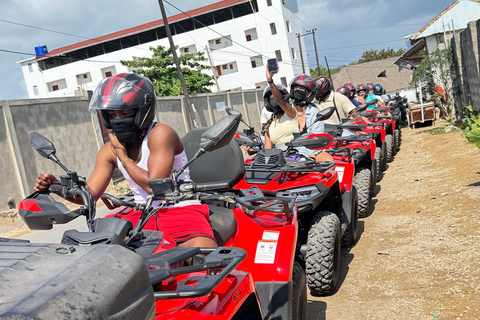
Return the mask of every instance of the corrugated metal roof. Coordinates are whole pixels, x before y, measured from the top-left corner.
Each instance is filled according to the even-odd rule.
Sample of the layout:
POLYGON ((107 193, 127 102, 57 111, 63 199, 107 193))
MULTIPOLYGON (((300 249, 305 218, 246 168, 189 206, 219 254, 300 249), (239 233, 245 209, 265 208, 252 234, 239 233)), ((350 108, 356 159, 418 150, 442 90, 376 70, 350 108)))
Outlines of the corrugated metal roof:
MULTIPOLYGON (((36 61, 42 60, 79 49, 95 45, 96 44, 105 42, 126 36, 157 28, 164 25, 163 20, 162 19, 147 23, 141 25, 91 39, 56 49, 41 57, 36 57, 36 61)), ((224 8, 249 1, 250 0, 224 0, 209 5, 188 11, 186 13, 182 13, 168 17, 167 18, 169 23, 171 23, 189 18, 186 14, 192 17, 224 8)))
POLYGON ((417 39, 426 37, 434 34, 441 33, 452 30, 452 19, 453 21, 455 30, 463 29, 467 27, 468 22, 480 19, 480 0, 457 0, 439 14, 420 30, 412 39, 417 39))

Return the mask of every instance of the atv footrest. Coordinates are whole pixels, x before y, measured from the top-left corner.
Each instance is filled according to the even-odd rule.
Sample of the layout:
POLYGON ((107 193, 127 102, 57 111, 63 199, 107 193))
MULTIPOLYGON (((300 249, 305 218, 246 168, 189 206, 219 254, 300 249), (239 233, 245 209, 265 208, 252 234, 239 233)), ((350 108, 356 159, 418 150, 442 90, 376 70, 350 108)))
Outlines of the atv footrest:
POLYGON ((158 291, 154 293, 156 300, 186 297, 197 297, 205 295, 211 292, 224 278, 230 274, 239 263, 245 259, 246 255, 246 251, 239 248, 220 247, 215 250, 195 247, 191 248, 177 247, 172 249, 156 254, 145 260, 148 269, 151 282, 154 286, 169 278, 171 276, 196 272, 207 271, 204 276, 196 276, 190 277, 179 282, 175 291, 158 291), (212 250, 205 258, 203 264, 176 268, 171 268, 181 262, 201 253, 206 253, 212 250), (216 273, 209 273, 208 270, 217 270, 223 268, 222 272, 216 273))

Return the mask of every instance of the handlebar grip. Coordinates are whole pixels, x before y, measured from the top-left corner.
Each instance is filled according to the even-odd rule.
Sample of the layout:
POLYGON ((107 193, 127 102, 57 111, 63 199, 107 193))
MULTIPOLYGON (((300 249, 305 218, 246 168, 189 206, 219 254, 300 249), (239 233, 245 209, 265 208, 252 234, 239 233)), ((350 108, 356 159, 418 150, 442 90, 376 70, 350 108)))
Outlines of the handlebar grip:
POLYGON ((55 184, 51 184, 48 188, 49 191, 54 193, 56 194, 60 194, 62 191, 63 187, 61 185, 55 184))
POLYGON ((195 183, 194 186, 194 191, 196 192, 213 191, 229 189, 229 182, 227 181, 220 181, 220 182, 200 183, 195 183))

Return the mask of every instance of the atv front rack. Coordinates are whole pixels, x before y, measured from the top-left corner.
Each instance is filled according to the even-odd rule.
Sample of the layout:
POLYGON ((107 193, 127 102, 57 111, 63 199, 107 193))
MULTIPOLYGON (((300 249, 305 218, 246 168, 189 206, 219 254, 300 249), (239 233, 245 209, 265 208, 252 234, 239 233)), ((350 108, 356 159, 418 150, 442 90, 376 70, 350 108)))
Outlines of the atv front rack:
POLYGON ((151 283, 154 287, 160 284, 171 276, 196 272, 206 271, 206 275, 202 276, 193 276, 185 279, 179 282, 175 291, 155 291, 154 296, 156 300, 192 297, 200 297, 208 294, 246 258, 246 251, 239 248, 228 247, 210 248, 188 247, 177 247, 158 253, 148 258, 143 258, 148 269, 151 283), (207 254, 202 264, 175 268, 179 264, 200 254, 207 254), (223 268, 221 272, 218 271, 223 268))
POLYGON ((299 172, 324 172, 330 169, 337 164, 333 161, 323 161, 319 162, 310 160, 308 161, 291 163, 280 165, 255 165, 253 164, 245 168, 246 172, 299 172))
POLYGON ((241 205, 243 211, 253 217, 254 217, 261 211, 277 213, 283 213, 288 220, 292 216, 296 198, 296 196, 288 192, 278 192, 275 197, 269 196, 265 196, 261 190, 257 187, 252 187, 251 189, 245 190, 243 189, 239 190, 240 197, 235 197, 236 202, 241 205))

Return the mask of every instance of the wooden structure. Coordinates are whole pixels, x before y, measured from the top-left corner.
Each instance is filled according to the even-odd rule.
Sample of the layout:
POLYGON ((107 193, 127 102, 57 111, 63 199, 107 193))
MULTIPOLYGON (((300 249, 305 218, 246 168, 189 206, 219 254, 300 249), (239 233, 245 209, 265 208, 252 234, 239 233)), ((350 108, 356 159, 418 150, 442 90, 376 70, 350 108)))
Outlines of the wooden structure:
POLYGON ((433 124, 435 120, 435 106, 433 102, 427 102, 429 103, 410 105, 409 108, 410 112, 407 118, 408 120, 408 125, 414 127, 416 123, 423 123, 430 122, 433 124))

